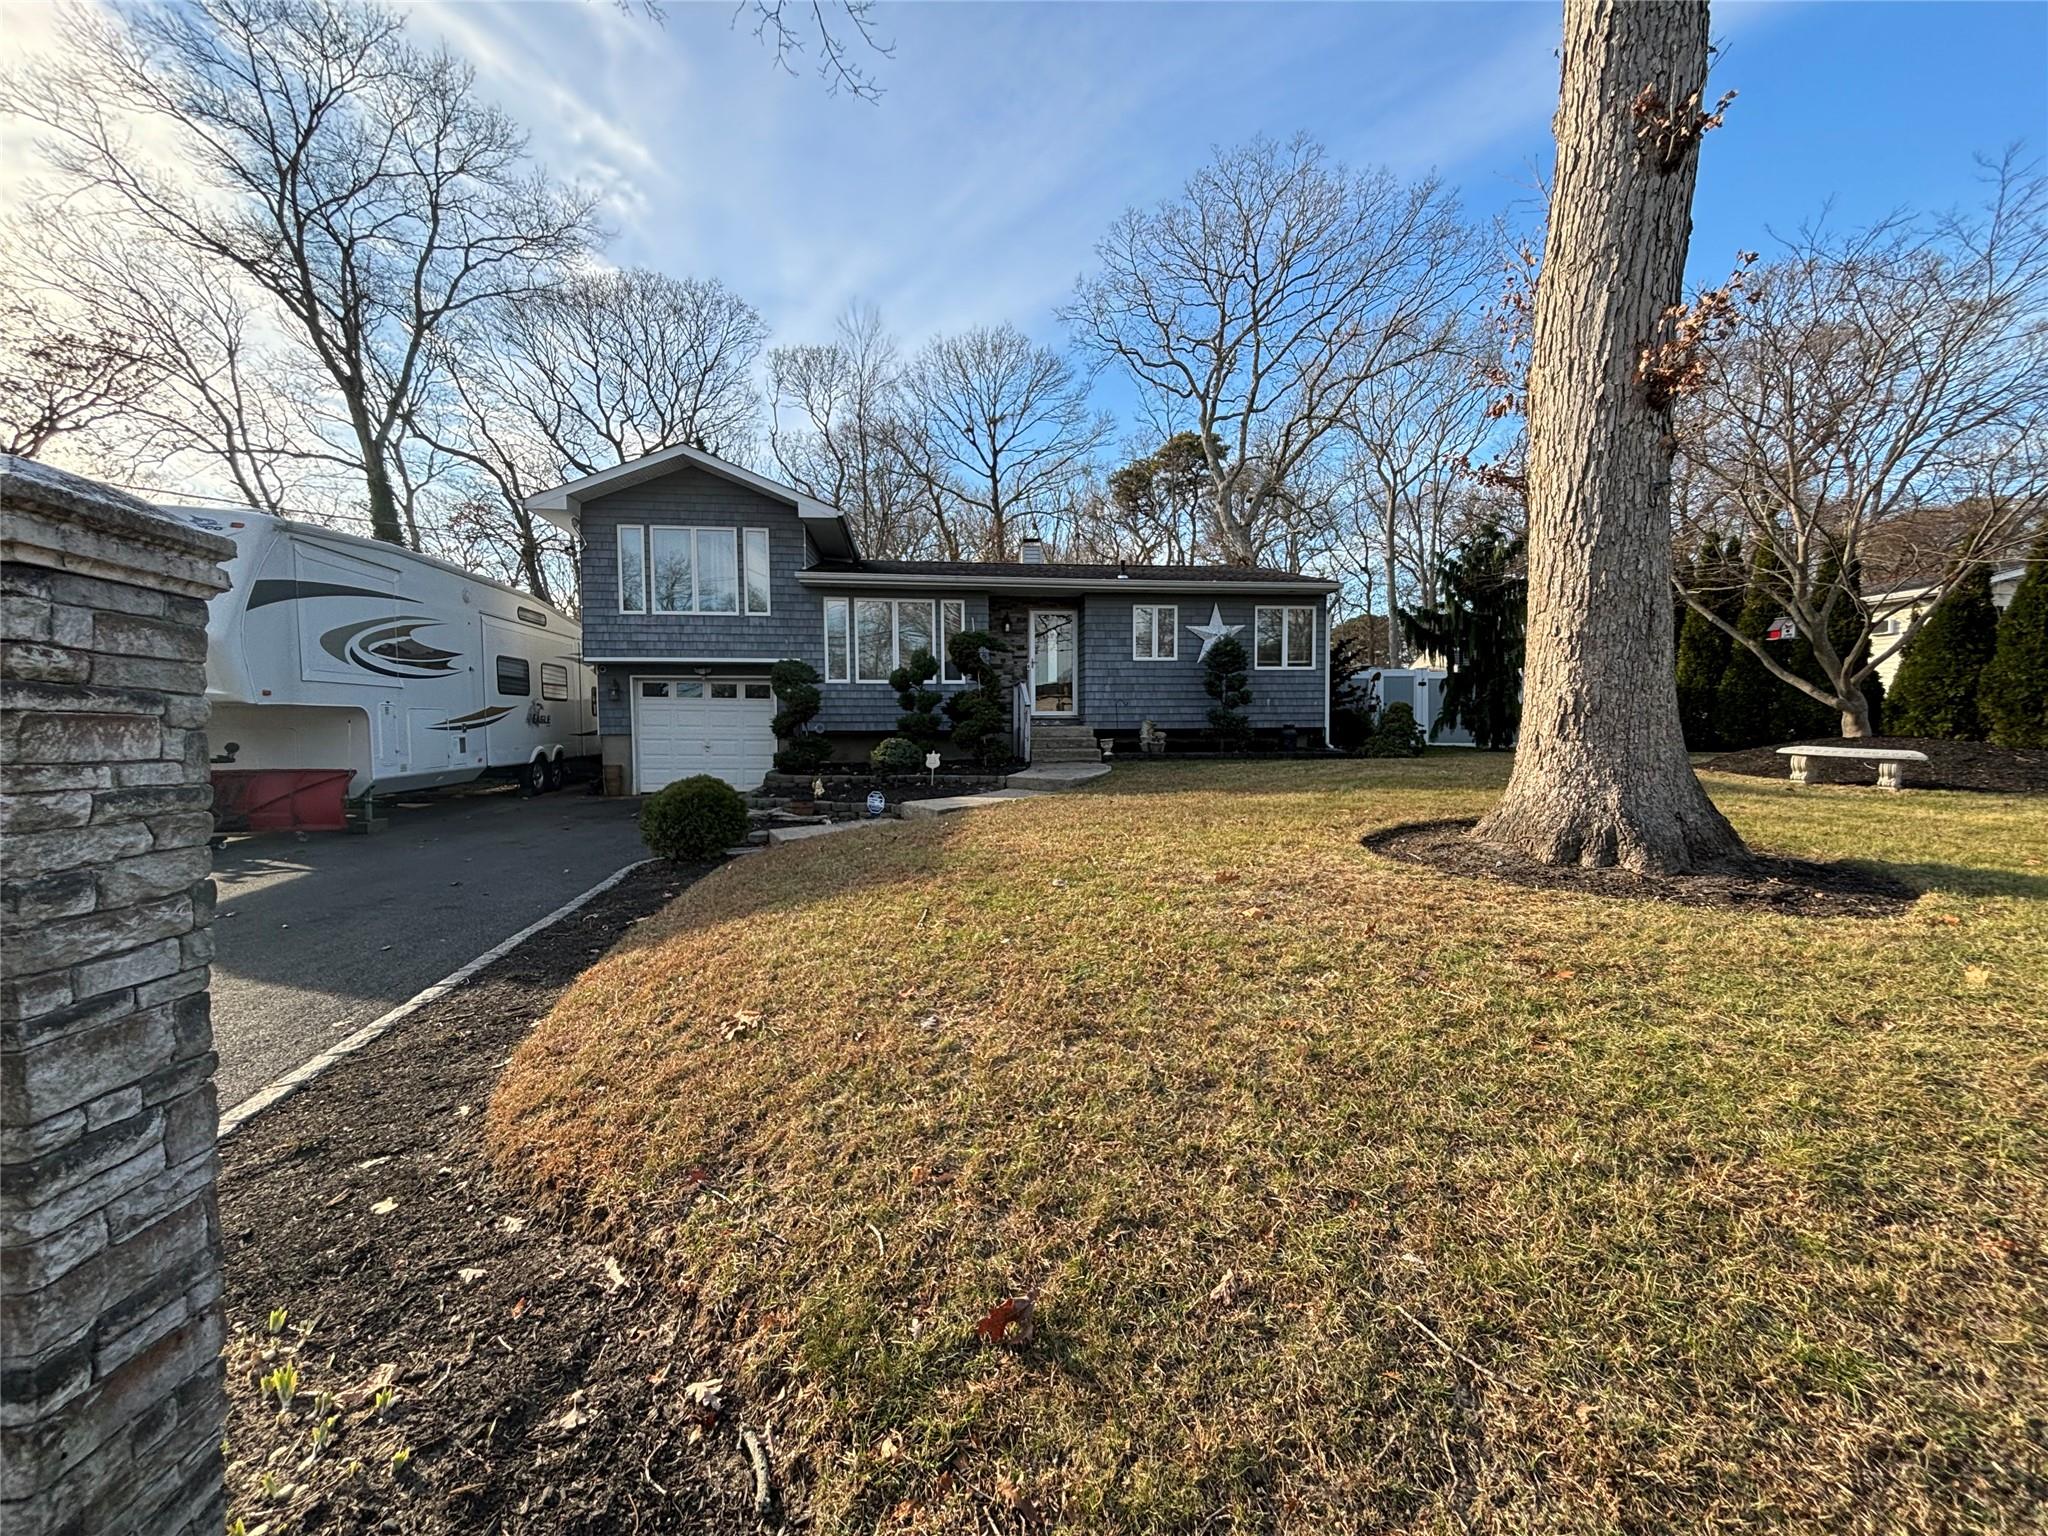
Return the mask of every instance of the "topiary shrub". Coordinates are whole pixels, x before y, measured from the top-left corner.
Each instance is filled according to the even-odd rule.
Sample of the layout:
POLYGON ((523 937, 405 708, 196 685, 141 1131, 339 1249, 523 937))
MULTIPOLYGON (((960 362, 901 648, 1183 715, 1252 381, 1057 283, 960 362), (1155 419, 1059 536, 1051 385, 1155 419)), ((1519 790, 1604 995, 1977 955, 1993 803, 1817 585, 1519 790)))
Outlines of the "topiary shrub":
POLYGON ((779 772, 799 774, 812 772, 831 758, 833 749, 826 737, 807 730, 808 723, 820 711, 822 700, 818 687, 819 673, 807 663, 793 658, 776 663, 769 673, 770 686, 781 706, 770 725, 781 744, 773 759, 779 772))
POLYGON ((871 766, 879 773, 910 773, 921 769, 924 764, 925 749, 905 736, 892 736, 881 741, 870 754, 871 766))
POLYGON ((926 749, 938 747, 946 730, 941 711, 945 695, 929 685, 939 672, 939 662, 930 652, 921 649, 914 652, 908 663, 893 670, 887 680, 897 693, 899 705, 903 711, 897 722, 899 734, 926 749))
POLYGON ((1426 739, 1409 704, 1396 702, 1381 709, 1375 729, 1363 748, 1366 755, 1376 757, 1412 757, 1421 755, 1426 739))
POLYGON ((643 840, 654 855, 679 862, 699 862, 713 858, 745 841, 749 828, 746 806, 738 792, 722 780, 710 775, 697 775, 673 783, 649 797, 641 810, 640 829, 643 840))
POLYGON ((956 634, 947 642, 948 657, 956 671, 973 685, 952 695, 943 706, 953 723, 952 739, 955 749, 985 768, 998 768, 1010 759, 1009 718, 1003 683, 994 658, 1008 652, 1007 644, 988 632, 970 629, 956 634))
POLYGON ((1227 750, 1240 749, 1250 733, 1245 708, 1252 696, 1247 677, 1248 656, 1243 645, 1235 636, 1225 636, 1211 645, 1203 661, 1205 690, 1216 702, 1209 711, 1208 720, 1220 746, 1227 750))

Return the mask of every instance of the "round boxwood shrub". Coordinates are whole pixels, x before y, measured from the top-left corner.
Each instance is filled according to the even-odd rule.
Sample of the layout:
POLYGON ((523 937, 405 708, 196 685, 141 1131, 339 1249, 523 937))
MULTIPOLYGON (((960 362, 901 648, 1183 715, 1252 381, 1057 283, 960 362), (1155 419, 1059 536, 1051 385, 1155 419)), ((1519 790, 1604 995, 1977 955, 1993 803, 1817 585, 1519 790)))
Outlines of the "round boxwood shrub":
POLYGON ((750 829, 746 807, 739 793, 721 779, 708 775, 697 775, 674 782, 648 798, 641 811, 640 829, 643 840, 653 854, 679 862, 698 862, 714 858, 744 841, 750 829))
POLYGON ((915 772, 923 766, 924 752, 918 744, 903 736, 892 736, 881 741, 873 750, 870 757, 872 768, 881 773, 904 773, 915 772))

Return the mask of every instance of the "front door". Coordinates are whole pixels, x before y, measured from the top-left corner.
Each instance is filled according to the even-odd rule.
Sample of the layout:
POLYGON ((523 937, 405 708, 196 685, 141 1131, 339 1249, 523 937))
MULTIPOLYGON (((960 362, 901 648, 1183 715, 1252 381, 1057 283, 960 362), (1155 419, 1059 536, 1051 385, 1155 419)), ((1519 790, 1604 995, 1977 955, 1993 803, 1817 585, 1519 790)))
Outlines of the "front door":
POLYGON ((1043 716, 1074 715, 1077 711, 1077 654, 1078 614, 1073 610, 1033 610, 1030 614, 1032 713, 1043 716))

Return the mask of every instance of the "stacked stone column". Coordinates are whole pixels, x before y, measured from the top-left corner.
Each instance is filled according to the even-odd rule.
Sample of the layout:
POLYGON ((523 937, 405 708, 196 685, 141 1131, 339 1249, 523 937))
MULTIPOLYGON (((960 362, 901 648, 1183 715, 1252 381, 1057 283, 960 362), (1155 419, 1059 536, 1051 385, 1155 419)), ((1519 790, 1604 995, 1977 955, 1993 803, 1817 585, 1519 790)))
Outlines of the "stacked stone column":
POLYGON ((215 1199, 217 1113, 208 990, 213 902, 205 701, 206 599, 224 587, 228 541, 169 520, 125 494, 24 461, 0 458, 0 915, 0 1308, 0 1527, 13 1536, 58 1532, 205 1533, 222 1530, 221 1258, 215 1199))

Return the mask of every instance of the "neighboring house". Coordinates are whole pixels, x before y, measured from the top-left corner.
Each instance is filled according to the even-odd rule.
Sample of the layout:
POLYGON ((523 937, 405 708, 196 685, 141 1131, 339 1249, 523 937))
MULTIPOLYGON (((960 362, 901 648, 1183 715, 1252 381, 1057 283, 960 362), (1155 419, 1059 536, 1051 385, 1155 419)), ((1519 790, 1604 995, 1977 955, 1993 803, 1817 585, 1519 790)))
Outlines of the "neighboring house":
MULTIPOLYGON (((1870 649, 1879 658, 1876 671, 1885 689, 1891 689, 1904 654, 1900 639, 1916 617, 1921 616, 1931 607, 1938 593, 1937 583, 1907 584, 1868 593, 1864 599, 1876 617, 1870 649)), ((2024 562, 1994 569, 1991 576, 1992 601, 2000 612, 2009 605, 2026 569, 2024 562)), ((1765 635, 1768 640, 1789 640, 1797 637, 1797 625, 1787 615, 1776 616, 1765 635)))
MULTIPOLYGON (((1304 745, 1326 741, 1328 600, 1337 584, 1286 572, 1231 567, 1084 565, 1045 562, 1037 540, 1026 539, 1018 562, 867 561, 842 514, 802 493, 697 450, 679 446, 530 497, 528 509, 569 532, 580 544, 584 659, 598 669, 600 743, 610 792, 648 792, 687 774, 710 772, 744 788, 759 785, 774 755, 769 668, 786 657, 807 661, 820 673, 823 707, 812 727, 829 735, 843 760, 862 760, 902 713, 887 675, 919 648, 944 660, 944 639, 963 630, 987 630, 1010 648, 1002 658, 1012 706, 1029 710, 1035 742, 1137 737, 1148 719, 1171 736, 1207 732, 1210 704, 1200 658, 1207 637, 1234 631, 1251 657, 1249 723, 1267 736, 1291 728, 1304 745)), ((947 668, 938 685, 949 693, 965 683, 947 668)))

